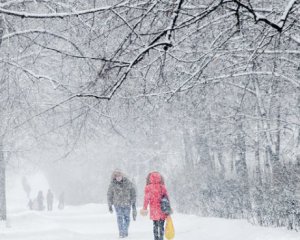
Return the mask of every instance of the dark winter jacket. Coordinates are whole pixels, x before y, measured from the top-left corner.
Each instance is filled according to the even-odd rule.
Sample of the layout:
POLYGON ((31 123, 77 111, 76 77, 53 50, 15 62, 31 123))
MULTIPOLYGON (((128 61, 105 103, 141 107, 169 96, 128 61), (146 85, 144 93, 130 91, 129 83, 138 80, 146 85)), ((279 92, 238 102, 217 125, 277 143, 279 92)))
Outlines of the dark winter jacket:
POLYGON ((114 178, 112 178, 112 180, 109 186, 107 194, 107 198, 109 207, 113 205, 119 207, 126 207, 131 206, 135 207, 136 199, 136 192, 135 188, 133 184, 130 180, 125 177, 123 177, 123 179, 119 182, 114 178))

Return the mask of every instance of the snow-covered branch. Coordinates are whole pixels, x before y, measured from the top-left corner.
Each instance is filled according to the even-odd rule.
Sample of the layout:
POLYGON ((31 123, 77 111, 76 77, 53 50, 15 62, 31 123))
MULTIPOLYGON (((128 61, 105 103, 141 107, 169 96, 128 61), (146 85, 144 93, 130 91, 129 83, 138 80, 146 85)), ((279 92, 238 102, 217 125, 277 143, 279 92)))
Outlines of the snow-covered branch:
MULTIPOLYGON (((80 55, 77 55, 73 53, 69 53, 65 52, 62 50, 52 49, 52 50, 65 55, 75 58, 81 59, 96 60, 98 61, 109 62, 114 64, 118 64, 124 66, 128 66, 129 64, 130 63, 124 62, 111 60, 103 57, 91 56, 86 56, 82 49, 81 51, 79 46, 69 39, 63 36, 45 29, 27 29, 29 30, 19 31, 15 32, 4 35, 3 34, 2 40, 5 41, 15 37, 20 36, 32 34, 43 34, 51 36, 64 41, 70 44, 79 54, 80 55)), ((51 50, 49 47, 47 49, 51 50)))
POLYGON ((2 59, 2 62, 6 62, 5 63, 10 65, 18 69, 19 69, 26 74, 38 80, 44 79, 50 82, 54 90, 55 89, 59 89, 57 88, 61 87, 65 89, 65 86, 64 86, 58 81, 48 76, 44 75, 37 74, 33 72, 33 71, 22 66, 16 63, 9 61, 3 61, 2 59))
MULTIPOLYGON (((249 71, 247 72, 235 73, 223 75, 220 75, 215 77, 205 78, 205 82, 209 82, 217 80, 226 79, 230 79, 237 78, 241 77, 254 75, 259 76, 275 76, 281 78, 286 81, 290 83, 298 89, 300 90, 300 82, 296 80, 284 75, 280 73, 267 71, 249 71)), ((182 91, 186 91, 202 83, 196 83, 192 85, 184 88, 181 88, 182 91)))
POLYGON ((282 15, 279 21, 279 24, 281 28, 283 28, 288 18, 288 17, 292 10, 295 5, 300 3, 300 1, 298 0, 290 0, 285 9, 285 10, 282 15))
POLYGON ((3 36, 3 40, 7 40, 13 37, 19 36, 22 35, 32 34, 35 33, 44 34, 60 39, 65 41, 72 45, 74 48, 75 49, 79 52, 81 56, 84 56, 83 52, 79 49, 79 46, 78 46, 73 42, 69 39, 63 36, 47 30, 43 29, 30 29, 23 31, 19 31, 8 34, 3 36))
POLYGON ((127 2, 110 6, 94 8, 92 9, 83 10, 75 12, 52 13, 47 13, 43 14, 26 12, 22 12, 10 10, 2 8, 0 8, 0 12, 4 15, 8 15, 16 17, 24 18, 41 19, 48 19, 59 18, 61 19, 69 17, 77 17, 83 15, 91 14, 100 12, 104 12, 115 8, 118 8, 126 6, 127 2))
POLYGON ((117 91, 127 78, 128 75, 134 66, 141 61, 142 61, 145 55, 146 54, 151 50, 159 46, 169 46, 170 43, 168 42, 161 42, 159 43, 155 43, 150 45, 142 50, 135 58, 127 68, 125 72, 121 78, 111 87, 108 95, 107 98, 109 100, 112 98, 116 91, 117 91))
MULTIPOLYGON (((166 36, 166 42, 169 42, 169 45, 171 45, 171 35, 174 30, 174 28, 178 18, 179 12, 181 8, 184 1, 185 0, 177 0, 176 4, 176 8, 175 8, 173 13, 172 16, 172 21, 171 21, 169 26, 168 29, 166 36)), ((165 47, 165 50, 169 49, 168 48, 167 44, 165 47)))
POLYGON ((252 15, 255 22, 263 22, 275 29, 279 32, 282 32, 289 15, 296 4, 299 4, 299 0, 290 0, 285 9, 280 19, 276 22, 272 21, 258 13, 253 9, 251 5, 248 5, 241 2, 243 1, 236 0, 232 0, 240 7, 241 7, 246 10, 252 15))

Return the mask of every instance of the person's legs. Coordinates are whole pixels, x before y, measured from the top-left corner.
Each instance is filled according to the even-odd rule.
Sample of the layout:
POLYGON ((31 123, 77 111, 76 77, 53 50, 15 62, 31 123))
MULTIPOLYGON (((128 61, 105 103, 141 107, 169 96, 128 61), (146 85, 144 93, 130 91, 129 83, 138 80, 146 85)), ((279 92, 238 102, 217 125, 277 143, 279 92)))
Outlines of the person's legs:
POLYGON ((154 220, 153 222, 153 226, 154 240, 159 240, 159 229, 158 231, 159 225, 159 221, 154 220))
POLYGON ((159 220, 159 224, 158 222, 159 226, 159 240, 163 240, 164 238, 164 222, 166 221, 162 220, 159 220))
POLYGON ((124 224, 124 234, 127 238, 128 234, 128 230, 130 223, 130 214, 131 208, 129 207, 125 207, 123 208, 124 224))
POLYGON ((115 205, 116 216, 117 214, 117 220, 119 232, 119 236, 122 237, 124 237, 124 216, 122 207, 116 207, 115 205))

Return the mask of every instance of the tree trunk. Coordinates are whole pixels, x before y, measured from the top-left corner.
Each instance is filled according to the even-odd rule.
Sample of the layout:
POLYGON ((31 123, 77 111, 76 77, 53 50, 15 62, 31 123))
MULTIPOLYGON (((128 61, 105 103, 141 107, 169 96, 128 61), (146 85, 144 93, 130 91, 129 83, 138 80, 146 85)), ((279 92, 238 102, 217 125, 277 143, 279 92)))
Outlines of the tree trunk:
POLYGON ((237 177, 238 180, 240 185, 240 194, 241 208, 242 218, 246 218, 248 213, 250 209, 249 192, 249 185, 248 170, 246 160, 246 143, 245 134, 243 130, 243 121, 240 117, 237 121, 238 134, 237 135, 237 150, 238 156, 235 164, 237 177))
MULTIPOLYGON (((3 143, 1 138, 0 143, 0 221, 5 221, 6 219, 6 192, 5 183, 6 179, 5 174, 5 163, 3 151, 3 143)), ((2 39, 4 28, 3 22, 2 15, 0 15, 0 50, 1 48, 2 39)))
POLYGON ((219 176, 221 179, 225 179, 225 166, 223 160, 224 162, 223 158, 223 154, 220 148, 218 148, 217 153, 217 159, 219 163, 220 167, 219 176))
POLYGON ((255 146, 255 151, 256 169, 255 174, 256 184, 259 184, 257 185, 262 186, 262 177, 261 166, 261 162, 260 157, 261 159, 260 152, 260 123, 261 122, 257 121, 257 127, 256 131, 257 131, 256 135, 255 146))
POLYGON ((246 160, 246 147, 245 136, 243 130, 243 126, 242 119, 238 119, 237 125, 238 129, 237 142, 237 148, 238 158, 235 164, 236 170, 237 175, 240 180, 247 185, 248 183, 248 172, 246 160))
POLYGON ((281 124, 280 119, 281 121, 281 115, 280 111, 281 111, 280 103, 278 103, 279 105, 277 107, 277 133, 276 150, 276 154, 275 158, 277 162, 278 161, 280 160, 280 150, 281 140, 280 136, 281 130, 280 131, 281 124))
POLYGON ((191 137, 188 130, 185 130, 183 133, 184 148, 185 152, 185 166, 187 170, 193 170, 194 168, 194 163, 192 153, 191 141, 191 137))
POLYGON ((0 15, 0 47, 1 49, 2 39, 2 38, 4 30, 3 22, 2 15, 0 15))
POLYGON ((0 141, 0 221, 5 221, 6 219, 6 185, 5 183, 6 179, 5 174, 5 161, 3 152, 3 148, 2 141, 0 141))
MULTIPOLYGON (((300 145, 300 128, 299 126, 298 131, 297 146, 298 148, 300 145)), ((300 114, 300 95, 298 98, 298 105, 297 103, 298 107, 297 105, 298 109, 298 113, 300 114)))

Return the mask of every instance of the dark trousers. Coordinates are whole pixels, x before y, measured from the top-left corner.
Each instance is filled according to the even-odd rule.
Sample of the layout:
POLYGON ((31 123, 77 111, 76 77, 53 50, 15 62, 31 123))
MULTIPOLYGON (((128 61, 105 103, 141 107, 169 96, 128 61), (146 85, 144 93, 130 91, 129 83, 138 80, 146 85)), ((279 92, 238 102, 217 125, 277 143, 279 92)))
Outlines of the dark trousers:
POLYGON ((157 240, 163 240, 164 238, 164 222, 166 221, 162 220, 154 220, 153 223, 153 227, 154 239, 157 240))
POLYGON ((117 220, 119 229, 119 233, 120 237, 127 237, 128 235, 128 230, 130 222, 130 214, 131 208, 129 207, 119 207, 115 206, 115 208, 117 216, 117 220))

